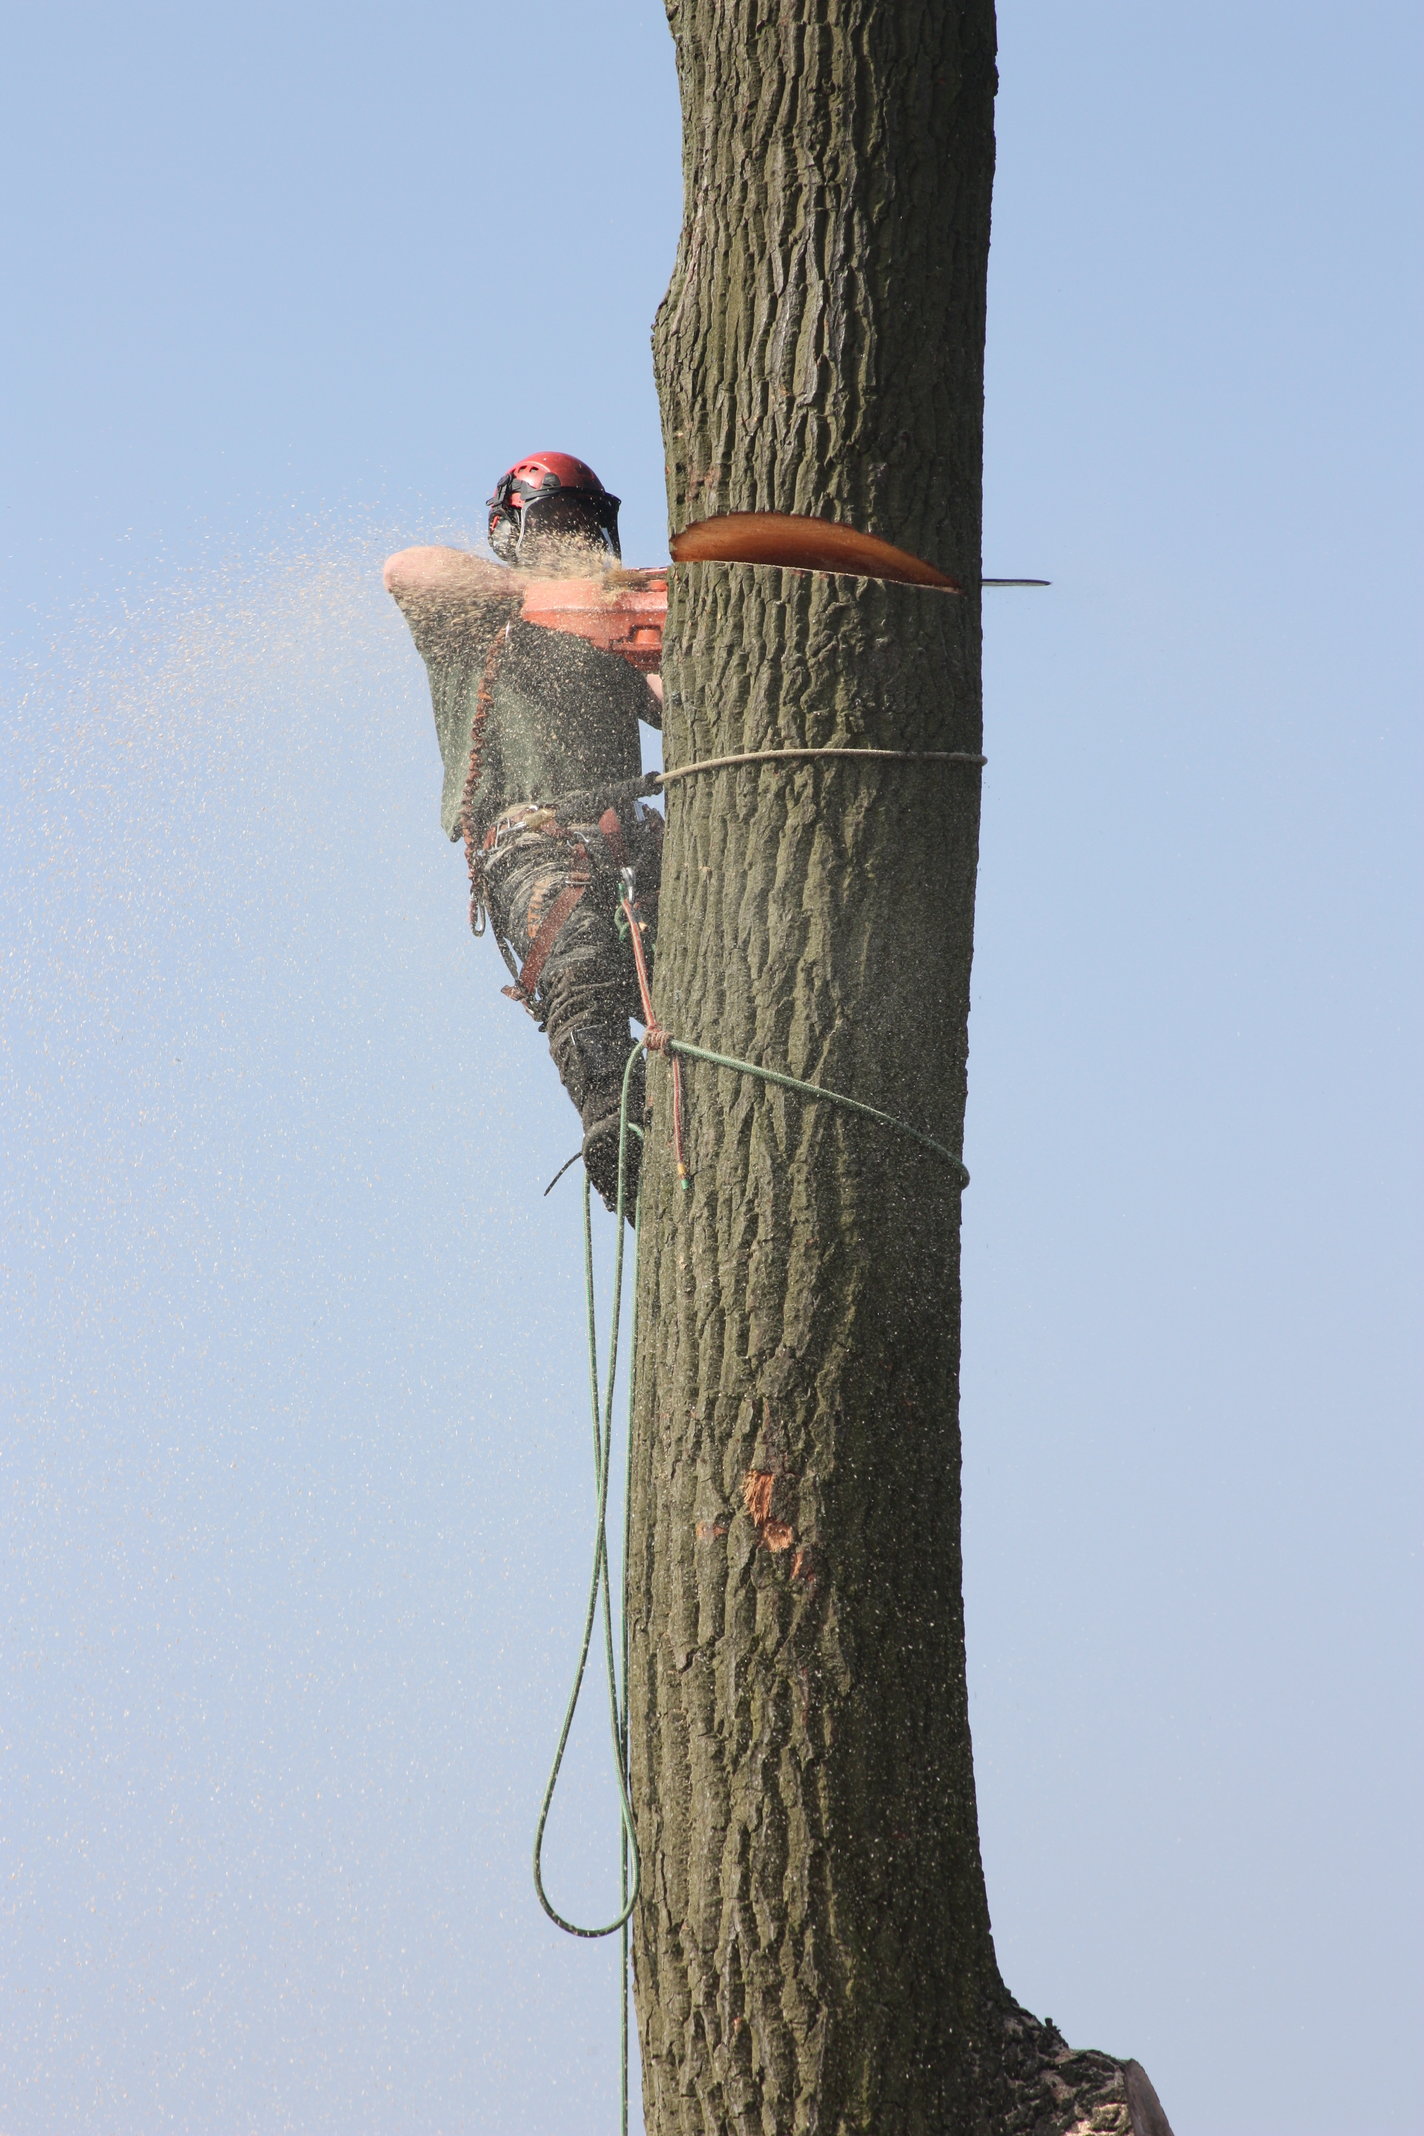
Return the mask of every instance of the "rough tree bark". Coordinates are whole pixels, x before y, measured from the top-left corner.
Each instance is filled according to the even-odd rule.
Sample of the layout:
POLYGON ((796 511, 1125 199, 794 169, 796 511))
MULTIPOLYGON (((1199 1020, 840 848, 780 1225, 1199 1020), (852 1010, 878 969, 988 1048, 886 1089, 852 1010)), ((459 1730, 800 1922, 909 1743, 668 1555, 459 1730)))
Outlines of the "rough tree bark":
MULTIPOLYGON (((998 1979, 980 1864, 965 1687, 959 1540, 957 1179, 922 1149, 862 1120, 704 1065, 686 1070, 690 1192, 672 1179, 667 1070, 652 1069, 655 1110, 644 1174, 629 1586, 632 1780, 646 1872, 634 1956, 647 2123, 652 2136, 912 2136, 1154 2128, 1136 2065, 1080 2054, 1016 2007, 998 1979)), ((754 566, 695 564, 674 573, 664 662, 668 762, 799 743, 978 751, 982 358, 993 144, 994 28, 991 0, 669 0, 683 96, 686 211, 679 255, 654 336, 674 528, 721 511, 777 510, 840 518, 926 556, 971 589, 964 598, 880 581, 754 566)), ((671 1033, 864 1098, 957 1150, 963 1128, 979 776, 970 766, 831 761, 708 773, 671 788, 655 997, 671 1033)))

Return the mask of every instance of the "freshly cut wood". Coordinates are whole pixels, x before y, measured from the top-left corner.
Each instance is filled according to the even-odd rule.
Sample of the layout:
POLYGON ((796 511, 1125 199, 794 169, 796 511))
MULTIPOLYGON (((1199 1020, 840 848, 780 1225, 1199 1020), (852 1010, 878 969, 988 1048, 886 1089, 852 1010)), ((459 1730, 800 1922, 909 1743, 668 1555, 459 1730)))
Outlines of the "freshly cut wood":
POLYGON ((930 563, 874 535, 836 520, 775 512, 727 513, 689 525, 671 541, 674 562, 718 561, 823 570, 961 592, 959 584, 930 563))

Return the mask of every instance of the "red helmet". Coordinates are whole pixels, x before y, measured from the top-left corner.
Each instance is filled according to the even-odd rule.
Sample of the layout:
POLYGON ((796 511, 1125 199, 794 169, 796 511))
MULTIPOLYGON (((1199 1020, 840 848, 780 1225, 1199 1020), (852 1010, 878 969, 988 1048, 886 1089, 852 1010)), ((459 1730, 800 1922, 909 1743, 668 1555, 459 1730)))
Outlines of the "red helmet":
POLYGON ((557 452, 544 452, 523 457, 502 476, 489 500, 489 542, 496 556, 508 564, 517 561, 526 531, 565 532, 600 542, 616 558, 620 556, 617 526, 619 499, 606 492, 594 471, 577 457, 557 452))

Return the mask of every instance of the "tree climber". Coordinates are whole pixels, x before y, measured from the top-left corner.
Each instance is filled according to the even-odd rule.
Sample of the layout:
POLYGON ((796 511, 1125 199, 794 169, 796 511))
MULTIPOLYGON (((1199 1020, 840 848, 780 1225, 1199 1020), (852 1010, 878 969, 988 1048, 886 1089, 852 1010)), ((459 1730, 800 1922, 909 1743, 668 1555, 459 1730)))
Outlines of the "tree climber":
MULTIPOLYGON (((653 683, 621 654, 575 633, 578 623, 548 629, 519 614, 532 587, 551 580, 600 580, 617 606, 618 504, 586 464, 564 453, 539 453, 515 463, 489 498, 489 541, 497 563, 449 547, 412 547, 388 559, 383 574, 426 663, 445 774, 440 821, 449 838, 464 841, 470 870, 472 926, 482 933, 486 916, 514 980, 503 991, 526 1006, 547 1035, 551 1055, 584 1127, 582 1154, 591 1182, 611 1208, 616 1205, 620 1096, 630 1046, 629 1017, 641 1013, 633 957, 620 928, 621 870, 630 870, 651 953, 663 819, 639 800, 641 761, 638 721, 661 726, 661 703, 653 683)), ((630 1136, 624 1206, 634 1206, 639 1144, 630 1136)), ((643 1065, 635 1068, 629 1117, 643 1119, 643 1065)))

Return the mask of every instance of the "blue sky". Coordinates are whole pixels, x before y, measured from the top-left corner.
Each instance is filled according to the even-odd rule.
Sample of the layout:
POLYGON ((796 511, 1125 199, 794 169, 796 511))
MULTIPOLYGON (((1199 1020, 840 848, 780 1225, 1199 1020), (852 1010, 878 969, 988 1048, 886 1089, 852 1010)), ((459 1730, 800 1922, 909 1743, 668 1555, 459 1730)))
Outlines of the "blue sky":
MULTIPOLYGON (((463 920, 462 865, 437 832, 438 763, 420 671, 375 578, 386 547, 475 533, 492 476, 530 446, 580 451, 622 495, 629 559, 666 554, 648 340, 680 214, 672 57, 660 8, 292 6, 14 9, 6 28, 6 607, 12 654, 3 733, 6 1093, 0 2111, 8 2136, 356 2136, 615 2126, 614 1985, 609 1955, 561 1940, 534 1907, 526 1851, 573 1643, 589 1535, 575 1201, 538 1193, 570 1145, 562 1098, 463 920)), ((1080 2042, 1141 2058, 1182 2136, 1416 2136, 1417 1870, 1418 711, 1418 23, 1403 5, 1006 3, 991 303, 986 569, 1054 580, 989 610, 987 772, 966 1197, 966 1551, 980 1804, 997 1939, 1010 1985, 1080 2042)), ((610 1804, 591 1718, 550 1864, 569 1903, 598 1905, 613 1873, 610 1804)))

